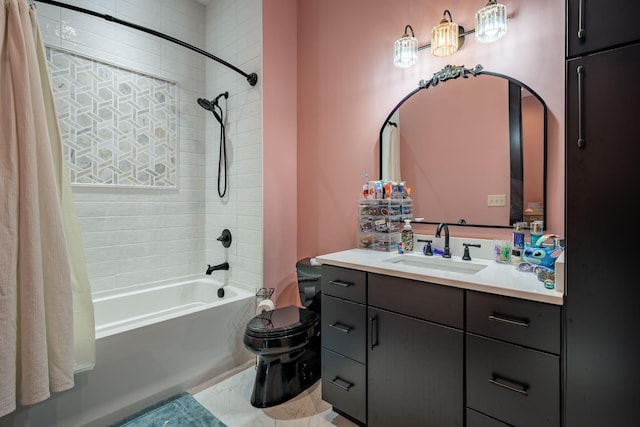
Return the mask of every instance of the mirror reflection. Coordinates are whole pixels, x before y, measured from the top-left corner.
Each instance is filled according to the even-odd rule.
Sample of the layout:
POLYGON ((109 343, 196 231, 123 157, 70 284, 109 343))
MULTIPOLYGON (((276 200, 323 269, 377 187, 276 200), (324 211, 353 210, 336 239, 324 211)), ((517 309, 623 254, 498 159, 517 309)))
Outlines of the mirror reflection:
POLYGON ((406 182, 411 188, 415 218, 418 222, 460 224, 485 227, 511 227, 514 222, 544 220, 546 161, 546 131, 547 109, 541 98, 525 85, 510 77, 485 71, 479 66, 471 70, 462 67, 448 66, 428 81, 423 81, 392 110, 380 131, 381 179, 406 182))

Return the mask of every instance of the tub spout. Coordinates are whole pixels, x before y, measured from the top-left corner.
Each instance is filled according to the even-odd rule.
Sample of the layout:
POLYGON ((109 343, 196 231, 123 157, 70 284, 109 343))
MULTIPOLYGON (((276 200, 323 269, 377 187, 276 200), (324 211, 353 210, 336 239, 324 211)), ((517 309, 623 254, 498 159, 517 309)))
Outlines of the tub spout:
POLYGON ((229 270, 229 266, 228 262, 226 262, 213 266, 209 264, 207 270, 206 269, 206 274, 208 275, 212 274, 213 271, 220 270, 229 270))

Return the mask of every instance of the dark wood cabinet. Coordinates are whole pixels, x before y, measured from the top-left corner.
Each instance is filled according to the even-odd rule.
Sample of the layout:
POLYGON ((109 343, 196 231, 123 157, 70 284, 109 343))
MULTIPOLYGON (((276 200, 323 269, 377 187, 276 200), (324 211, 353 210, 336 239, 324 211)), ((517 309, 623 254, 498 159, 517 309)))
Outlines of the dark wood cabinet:
POLYGON ((463 321, 464 293, 461 289, 370 273, 368 279, 368 320, 369 324, 368 345, 368 423, 369 427, 406 426, 417 426, 462 427, 464 410, 463 398, 464 346, 463 321))
POLYGON ((322 320, 322 399, 333 405, 334 410, 364 425, 371 427, 403 426, 472 427, 560 427, 561 413, 561 306, 461 289, 455 287, 324 265, 323 270, 322 320))
POLYGON ((561 339, 561 306, 472 291, 467 291, 467 331, 481 335, 495 338, 503 341, 541 350, 560 355, 561 339))
POLYGON ((321 357, 322 365, 321 380, 323 400, 333 405, 334 409, 360 423, 366 424, 366 394, 367 390, 366 347, 366 333, 367 329, 366 318, 366 272, 325 265, 322 269, 321 287, 322 291, 321 314, 321 342, 322 348, 321 357))
POLYGON ((371 323, 371 334, 368 346, 368 425, 372 427, 405 426, 438 426, 442 427, 463 425, 463 331, 403 315, 370 307, 367 312, 371 323))
POLYGON ((637 23, 637 19, 640 14, 640 2, 633 0, 567 0, 567 57, 573 57, 613 47, 640 40, 640 27, 637 23))
MULTIPOLYGON (((637 425, 637 409, 640 405, 640 396, 636 389, 640 383, 640 346, 635 342, 640 324, 637 284, 638 267, 633 258, 637 250, 633 233, 638 215, 635 207, 640 179, 640 145, 638 137, 640 133, 640 80, 634 74, 640 66, 640 43, 568 60, 566 64, 566 236, 565 273, 566 293, 565 344, 566 364, 565 409, 566 427, 613 426, 637 425)), ((605 4, 620 19, 636 19, 637 13, 632 15, 617 1, 605 4)), ((602 28, 596 37, 606 41, 609 29, 602 28)), ((639 2, 625 2, 637 12, 640 6, 639 2)))
POLYGON ((559 356, 468 333, 466 337, 467 353, 467 406, 511 425, 519 427, 560 427, 560 365, 559 356))
POLYGON ((466 404, 468 409, 487 417, 483 418, 472 412, 472 418, 467 421, 469 427, 475 425, 493 425, 495 420, 515 427, 559 427, 561 418, 560 381, 560 351, 561 307, 553 305, 514 298, 471 291, 467 291, 466 348, 466 404))

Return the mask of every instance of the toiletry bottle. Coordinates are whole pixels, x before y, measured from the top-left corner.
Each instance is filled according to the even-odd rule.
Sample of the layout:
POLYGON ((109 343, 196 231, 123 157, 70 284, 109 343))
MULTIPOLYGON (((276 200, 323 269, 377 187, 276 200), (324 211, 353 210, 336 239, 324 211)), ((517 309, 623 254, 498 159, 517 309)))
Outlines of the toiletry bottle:
POLYGON ((410 224, 411 220, 406 218, 404 228, 402 232, 402 236, 401 236, 404 247, 405 252, 412 252, 414 244, 414 233, 410 224))
POLYGON ((513 238, 513 249, 515 250, 524 251, 524 224, 521 222, 514 223, 513 238))
POLYGON ((537 241, 539 240, 543 233, 543 221, 533 221, 532 224, 530 234, 530 245, 533 247, 537 246, 537 241))

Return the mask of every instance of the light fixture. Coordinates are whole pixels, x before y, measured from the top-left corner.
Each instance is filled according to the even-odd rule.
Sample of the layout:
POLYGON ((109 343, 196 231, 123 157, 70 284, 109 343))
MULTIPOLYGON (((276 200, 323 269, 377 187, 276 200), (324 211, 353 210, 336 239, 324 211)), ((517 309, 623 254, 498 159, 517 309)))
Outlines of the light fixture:
POLYGON ((502 37, 506 33, 507 27, 507 13, 505 5, 497 3, 497 0, 489 0, 485 7, 478 11, 475 16, 475 22, 476 26, 475 37, 478 42, 487 43, 495 41, 502 37))
POLYGON ((433 56, 442 57, 451 55, 457 51, 464 41, 464 38, 459 38, 459 26, 453 22, 450 12, 445 9, 443 16, 443 18, 438 25, 434 27, 432 31, 431 52, 433 56), (445 19, 448 14, 449 20, 445 19))
POLYGON ((417 60, 418 42, 414 35, 413 28, 409 25, 407 25, 404 31, 404 35, 394 43, 394 49, 393 62, 396 67, 407 68, 415 64, 417 60), (408 33, 409 29, 412 32, 410 37, 408 33))

